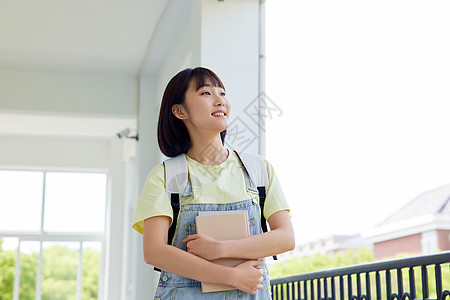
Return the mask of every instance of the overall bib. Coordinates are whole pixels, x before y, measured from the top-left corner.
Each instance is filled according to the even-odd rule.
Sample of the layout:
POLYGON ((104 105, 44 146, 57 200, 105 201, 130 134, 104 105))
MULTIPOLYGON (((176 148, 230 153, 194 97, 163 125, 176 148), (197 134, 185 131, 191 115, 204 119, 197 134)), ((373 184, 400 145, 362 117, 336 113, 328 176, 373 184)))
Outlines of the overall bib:
MULTIPOLYGON (((250 235, 261 234, 260 208, 257 199, 258 192, 251 181, 247 172, 243 167, 244 176, 249 199, 237 202, 225 204, 192 204, 180 205, 180 209, 175 234, 173 240, 172 245, 182 250, 186 251, 186 244, 182 242, 187 236, 196 233, 195 218, 200 211, 231 211, 235 210, 248 212, 250 235)), ((256 295, 251 295, 239 290, 234 290, 217 292, 201 293, 201 282, 170 273, 162 270, 154 299, 168 300, 166 299, 181 300, 196 300, 200 299, 217 300, 245 299, 266 300, 271 299, 270 288, 270 284, 266 265, 264 263, 258 267, 264 270, 262 285, 264 286, 264 290, 258 290, 256 295)), ((193 196, 190 180, 189 179, 184 193, 180 197, 181 204, 185 198, 193 196)))

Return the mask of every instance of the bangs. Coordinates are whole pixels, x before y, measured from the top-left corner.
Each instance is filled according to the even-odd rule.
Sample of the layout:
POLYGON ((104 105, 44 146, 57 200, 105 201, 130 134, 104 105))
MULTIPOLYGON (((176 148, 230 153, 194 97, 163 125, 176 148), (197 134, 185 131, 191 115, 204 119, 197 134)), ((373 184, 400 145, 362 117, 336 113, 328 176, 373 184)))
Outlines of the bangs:
POLYGON ((199 89, 209 83, 213 86, 223 88, 225 91, 225 88, 222 82, 218 76, 212 71, 208 69, 199 67, 192 70, 191 80, 197 92, 199 89))

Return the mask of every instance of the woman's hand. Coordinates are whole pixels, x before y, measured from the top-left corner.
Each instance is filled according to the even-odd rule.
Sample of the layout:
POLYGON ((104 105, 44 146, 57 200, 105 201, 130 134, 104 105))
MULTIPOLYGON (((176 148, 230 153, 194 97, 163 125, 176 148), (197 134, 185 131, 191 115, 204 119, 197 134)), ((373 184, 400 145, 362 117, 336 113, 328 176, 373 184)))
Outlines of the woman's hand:
POLYGON ((201 234, 194 234, 190 235, 183 240, 187 247, 187 252, 195 255, 210 261, 221 257, 221 249, 220 242, 211 237, 207 235, 201 234))
POLYGON ((258 290, 262 290, 263 286, 261 283, 263 279, 262 274, 263 276, 264 270, 256 267, 260 265, 265 261, 261 260, 249 260, 235 267, 236 275, 234 276, 235 282, 233 286, 249 294, 256 295, 258 290))

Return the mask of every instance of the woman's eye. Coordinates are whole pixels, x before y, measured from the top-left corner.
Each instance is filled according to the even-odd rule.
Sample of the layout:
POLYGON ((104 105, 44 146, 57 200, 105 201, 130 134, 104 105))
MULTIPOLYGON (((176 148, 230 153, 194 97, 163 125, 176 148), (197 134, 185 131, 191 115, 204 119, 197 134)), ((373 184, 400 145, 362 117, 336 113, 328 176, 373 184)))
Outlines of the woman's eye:
POLYGON ((226 95, 223 91, 221 94, 221 96, 225 96, 226 95))
POLYGON ((208 92, 205 92, 201 93, 201 95, 210 95, 210 93, 208 92))

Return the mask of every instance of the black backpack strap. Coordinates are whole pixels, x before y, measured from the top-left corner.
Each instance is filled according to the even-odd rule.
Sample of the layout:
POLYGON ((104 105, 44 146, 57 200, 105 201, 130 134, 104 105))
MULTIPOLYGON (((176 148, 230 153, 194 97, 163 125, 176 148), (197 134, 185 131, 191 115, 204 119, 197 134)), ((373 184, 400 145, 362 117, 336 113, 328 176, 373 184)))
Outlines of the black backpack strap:
POLYGON ((178 218, 180 206, 180 198, 179 194, 173 193, 171 195, 171 204, 173 211, 173 220, 171 225, 168 231, 168 243, 171 244, 174 236, 178 218))
MULTIPOLYGON (((178 217, 180 208, 180 194, 183 192, 188 180, 188 169, 185 154, 183 153, 175 157, 164 161, 165 178, 165 182, 167 194, 170 199, 171 205, 173 212, 172 224, 169 228, 168 233, 168 243, 171 244, 176 231, 178 217)), ((154 271, 162 271, 158 268, 154 267, 154 271)))
POLYGON ((185 154, 183 153, 175 157, 164 161, 165 177, 165 182, 167 195, 170 200, 173 213, 172 223, 168 231, 168 242, 170 245, 175 234, 180 207, 180 196, 186 188, 188 181, 188 167, 185 154))
POLYGON ((266 195, 265 187, 264 186, 261 186, 257 187, 258 191, 260 204, 261 218, 261 227, 263 232, 268 232, 266 219, 265 218, 263 213, 266 195))
MULTIPOLYGON (((169 227, 168 234, 168 242, 170 245, 175 234, 179 212, 180 204, 180 198, 179 194, 173 193, 171 195, 171 204, 173 212, 173 220, 171 226, 169 227)), ((154 267, 155 272, 156 271, 161 272, 161 269, 154 267)))
MULTIPOLYGON (((268 232, 267 223, 266 219, 265 219, 263 211, 264 211, 264 207, 266 196, 266 191, 264 186, 259 186, 257 187, 258 191, 260 204, 261 218, 261 227, 263 232, 268 232)), ((277 257, 277 255, 274 255, 273 258, 274 260, 278 260, 277 257)))
MULTIPOLYGON (((264 184, 265 177, 268 177, 262 157, 258 158, 262 160, 258 162, 261 164, 259 169, 256 166, 246 166, 241 158, 237 152, 238 151, 234 151, 239 159, 243 167, 247 173, 250 177, 253 183, 257 188, 259 197, 260 215, 261 224, 262 232, 268 232, 267 221, 264 216, 264 206, 266 198, 266 187, 264 184), (258 172, 258 170, 265 171, 263 172, 258 172), (259 173, 264 173, 260 175, 259 173)), ((278 260, 276 255, 272 257, 274 260, 278 260)), ((254 159, 250 160, 247 159, 247 162, 254 162, 254 159)))

